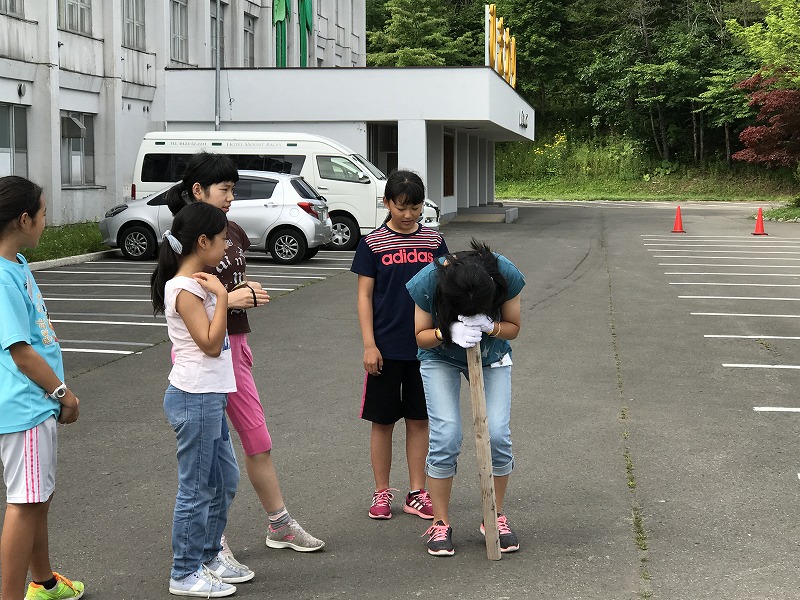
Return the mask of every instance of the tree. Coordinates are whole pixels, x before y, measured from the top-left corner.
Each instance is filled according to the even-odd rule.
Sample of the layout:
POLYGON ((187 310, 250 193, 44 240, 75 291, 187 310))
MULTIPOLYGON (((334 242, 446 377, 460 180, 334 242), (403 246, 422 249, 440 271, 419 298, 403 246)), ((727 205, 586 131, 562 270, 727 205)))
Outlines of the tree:
POLYGON ((750 91, 750 105, 759 108, 757 120, 761 125, 746 127, 739 136, 746 148, 732 155, 734 159, 770 166, 797 166, 800 162, 800 90, 775 88, 776 77, 765 77, 761 74, 757 74, 738 85, 742 88, 750 91))
POLYGON ((747 54, 760 63, 764 77, 774 76, 776 85, 800 90, 800 4, 795 0, 755 0, 765 9, 766 15, 763 22, 758 22, 749 26, 744 26, 732 19, 727 22, 728 28, 736 39, 741 42, 747 54))
POLYGON ((454 39, 448 35, 447 21, 442 17, 433 16, 437 13, 432 0, 388 0, 384 6, 389 18, 382 30, 368 31, 368 48, 367 63, 372 66, 453 66, 468 63, 469 45, 474 43, 470 36, 464 35, 454 39))

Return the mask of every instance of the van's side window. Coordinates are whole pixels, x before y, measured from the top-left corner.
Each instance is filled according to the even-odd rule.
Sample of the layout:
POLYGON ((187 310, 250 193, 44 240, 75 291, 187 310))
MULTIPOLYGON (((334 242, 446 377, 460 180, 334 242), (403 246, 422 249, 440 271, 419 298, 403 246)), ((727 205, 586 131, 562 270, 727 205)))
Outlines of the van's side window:
POLYGON ((174 182, 178 180, 182 177, 191 154, 164 154, 157 153, 153 154, 145 154, 142 167, 142 182, 174 182))
POLYGON ((304 155, 270 155, 248 154, 239 154, 237 155, 231 155, 239 170, 248 170, 267 171, 297 175, 300 174, 306 158, 304 155))
POLYGON ((353 182, 360 182, 359 172, 361 170, 352 162, 348 159, 340 156, 316 156, 317 164, 319 172, 321 178, 340 181, 353 182))
POLYGON ((277 181, 271 180, 251 180, 242 178, 236 184, 234 190, 234 200, 268 199, 272 197, 277 181))

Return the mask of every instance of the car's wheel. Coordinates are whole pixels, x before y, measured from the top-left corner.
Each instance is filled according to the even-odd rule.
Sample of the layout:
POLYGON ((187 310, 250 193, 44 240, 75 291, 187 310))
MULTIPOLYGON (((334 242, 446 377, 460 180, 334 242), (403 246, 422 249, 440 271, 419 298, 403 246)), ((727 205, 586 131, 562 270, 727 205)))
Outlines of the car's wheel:
POLYGON ((134 260, 144 260, 148 259, 154 255, 156 251, 157 245, 155 234, 146 226, 137 225, 126 229, 120 236, 119 247, 125 257, 134 260))
POLYGON ((320 248, 319 246, 312 248, 308 248, 303 256, 303 260, 309 260, 316 256, 320 248))
POLYGON ((284 264, 294 264, 301 261, 304 257, 307 251, 307 243, 303 234, 291 229, 284 229, 277 232, 271 236, 268 246, 269 251, 275 261, 284 264))
POLYGON ((360 231, 356 222, 349 217, 337 215, 332 217, 332 238, 329 247, 338 250, 350 250, 354 249, 359 239, 360 231))

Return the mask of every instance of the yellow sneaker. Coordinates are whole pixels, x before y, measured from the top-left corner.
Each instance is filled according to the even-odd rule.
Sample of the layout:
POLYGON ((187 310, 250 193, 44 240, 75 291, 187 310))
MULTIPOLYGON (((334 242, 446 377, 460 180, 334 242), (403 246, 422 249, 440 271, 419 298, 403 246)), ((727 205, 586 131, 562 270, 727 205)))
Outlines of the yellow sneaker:
POLYGON ((55 587, 51 589, 46 589, 41 585, 34 583, 30 583, 24 600, 52 600, 75 599, 81 598, 84 593, 84 584, 79 581, 71 581, 57 573, 54 573, 57 583, 55 587))

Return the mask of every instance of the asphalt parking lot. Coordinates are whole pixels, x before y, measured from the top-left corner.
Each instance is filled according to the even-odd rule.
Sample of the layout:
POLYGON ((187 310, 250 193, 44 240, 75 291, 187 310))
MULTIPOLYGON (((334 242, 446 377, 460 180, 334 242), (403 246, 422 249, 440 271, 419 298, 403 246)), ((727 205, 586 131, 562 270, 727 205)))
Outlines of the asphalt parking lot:
MULTIPOLYGON (((800 403, 795 392, 800 374, 800 224, 766 223, 767 236, 753 236, 755 204, 682 203, 684 234, 672 234, 675 203, 520 203, 516 223, 451 222, 441 228, 451 250, 466 248, 473 235, 511 258, 528 277, 522 300, 523 328, 514 345, 514 400, 512 424, 516 465, 505 509, 521 540, 521 551, 490 563, 478 527, 481 512, 473 442, 466 436, 451 509, 456 556, 432 559, 423 548, 426 523, 395 508, 395 518, 378 524, 366 517, 373 485, 368 459, 368 426, 357 419, 362 374, 360 337, 355 307, 355 276, 349 272, 349 256, 321 254, 303 268, 273 270, 268 257, 249 260, 250 276, 275 291, 270 305, 251 314, 256 381, 264 397, 278 471, 289 509, 304 526, 327 543, 323 553, 303 554, 264 548, 265 518, 244 475, 227 530, 238 559, 257 571, 255 581, 240 585, 236 597, 333 598, 586 599, 800 599, 797 584, 800 403)), ((165 598, 170 557, 169 532, 175 487, 174 439, 160 409, 170 357, 163 321, 153 318, 147 301, 149 264, 107 260, 36 272, 64 349, 69 383, 83 401, 80 421, 61 428, 58 491, 51 514, 51 547, 55 565, 65 575, 86 581, 88 598, 165 598)), ((392 486, 407 487, 401 440, 398 430, 392 486)))

